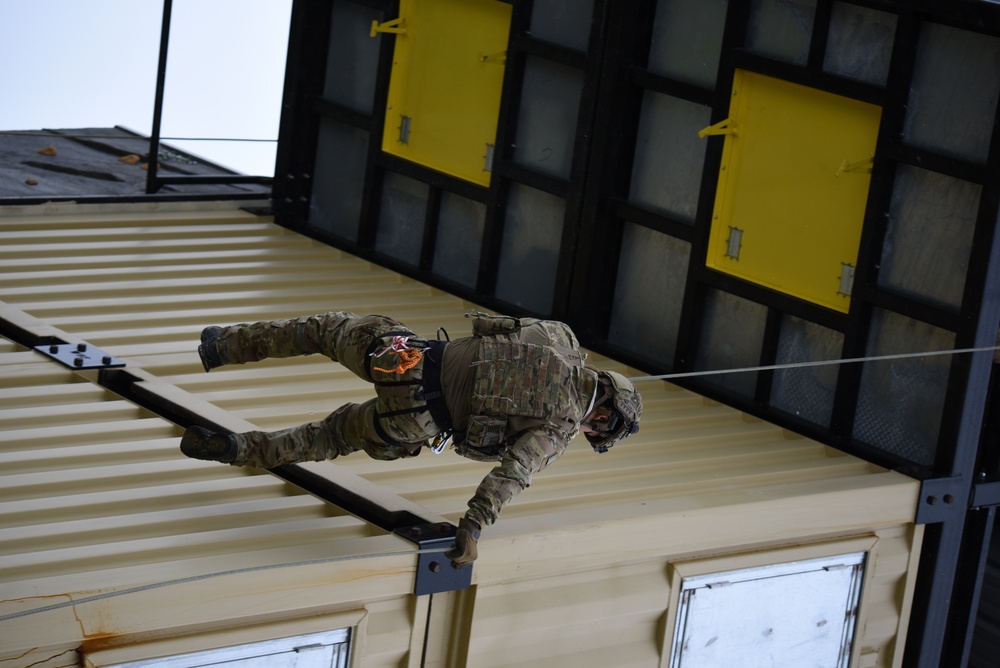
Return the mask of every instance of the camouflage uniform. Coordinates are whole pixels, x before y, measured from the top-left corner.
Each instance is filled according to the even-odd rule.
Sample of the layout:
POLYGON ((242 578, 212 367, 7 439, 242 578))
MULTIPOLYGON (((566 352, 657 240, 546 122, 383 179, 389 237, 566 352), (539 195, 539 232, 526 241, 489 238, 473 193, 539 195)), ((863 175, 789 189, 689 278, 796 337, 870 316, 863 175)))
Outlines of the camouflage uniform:
POLYGON ((466 516, 484 526, 494 523, 501 509, 531 482, 531 477, 561 455, 591 408, 598 384, 596 371, 586 367, 574 333, 563 323, 530 319, 478 318, 474 321, 475 336, 448 343, 439 364, 440 382, 451 425, 437 424, 427 409, 422 386, 429 350, 413 367, 400 372, 376 370, 395 365, 391 354, 373 358, 371 354, 385 348, 396 335, 417 337, 395 320, 375 315, 361 317, 342 311, 290 320, 237 325, 222 329, 214 345, 222 364, 242 363, 271 358, 321 353, 375 384, 376 398, 360 404, 347 403, 323 420, 275 432, 249 432, 235 435, 238 450, 234 465, 251 465, 265 468, 301 461, 321 461, 363 450, 372 458, 388 460, 413 456, 449 426, 453 428, 456 453, 472 459, 499 462, 482 481, 470 502, 466 516))

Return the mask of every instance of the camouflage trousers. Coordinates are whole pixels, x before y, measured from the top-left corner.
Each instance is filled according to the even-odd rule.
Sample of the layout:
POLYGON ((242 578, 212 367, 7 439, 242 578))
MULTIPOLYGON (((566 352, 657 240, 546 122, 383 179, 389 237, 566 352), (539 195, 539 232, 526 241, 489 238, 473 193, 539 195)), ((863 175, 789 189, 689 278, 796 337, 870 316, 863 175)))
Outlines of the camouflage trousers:
POLYGON ((422 446, 441 431, 426 410, 406 411, 427 405, 417 397, 422 385, 410 382, 423 378, 423 360, 401 373, 383 370, 396 365, 396 357, 391 353, 378 357, 369 357, 374 344, 376 352, 388 346, 393 335, 408 335, 406 328, 393 319, 378 315, 360 316, 345 311, 284 320, 235 325, 223 328, 214 345, 220 359, 227 364, 240 364, 264 359, 321 354, 342 365, 364 380, 375 383, 376 397, 360 404, 346 403, 322 420, 274 432, 254 431, 234 435, 239 451, 233 465, 266 468, 297 462, 327 460, 362 450, 375 459, 390 460, 417 455, 422 446))

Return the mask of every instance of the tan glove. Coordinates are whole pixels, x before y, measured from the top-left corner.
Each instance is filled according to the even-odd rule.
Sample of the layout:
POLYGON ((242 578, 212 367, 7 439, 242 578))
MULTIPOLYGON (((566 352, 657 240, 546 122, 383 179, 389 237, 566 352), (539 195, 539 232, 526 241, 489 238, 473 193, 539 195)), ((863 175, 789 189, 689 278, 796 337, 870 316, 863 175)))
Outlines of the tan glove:
POLYGON ((476 522, 464 517, 460 519, 455 539, 455 547, 445 553, 446 558, 451 559, 454 567, 459 568, 471 564, 478 557, 477 542, 480 536, 481 526, 476 522))

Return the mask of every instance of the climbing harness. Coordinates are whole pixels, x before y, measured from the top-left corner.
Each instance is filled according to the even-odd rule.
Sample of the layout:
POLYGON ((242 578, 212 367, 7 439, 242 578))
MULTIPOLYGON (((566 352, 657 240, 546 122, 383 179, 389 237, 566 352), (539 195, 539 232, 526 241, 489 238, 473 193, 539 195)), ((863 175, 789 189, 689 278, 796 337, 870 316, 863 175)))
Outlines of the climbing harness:
POLYGON ((389 373, 402 374, 414 367, 424 358, 420 348, 409 347, 410 336, 392 336, 392 343, 378 351, 371 353, 370 356, 378 358, 384 355, 389 354, 398 356, 399 360, 398 364, 394 367, 390 369, 378 367, 372 367, 373 370, 389 373))
POLYGON ((442 453, 450 444, 453 431, 451 416, 446 404, 441 386, 440 377, 444 349, 448 343, 448 333, 442 328, 438 328, 438 340, 420 338, 408 331, 392 331, 384 333, 373 341, 366 354, 366 362, 369 366, 369 378, 372 371, 401 375, 423 362, 422 378, 393 381, 371 379, 376 386, 414 385, 419 387, 413 398, 426 403, 422 405, 383 413, 375 412, 373 425, 376 432, 385 443, 402 447, 407 447, 387 433, 381 423, 382 419, 398 415, 427 411, 441 431, 432 438, 428 446, 436 455, 442 453), (399 358, 396 366, 390 369, 372 366, 371 361, 385 355, 395 355, 399 358), (388 338, 389 344, 382 345, 388 338))

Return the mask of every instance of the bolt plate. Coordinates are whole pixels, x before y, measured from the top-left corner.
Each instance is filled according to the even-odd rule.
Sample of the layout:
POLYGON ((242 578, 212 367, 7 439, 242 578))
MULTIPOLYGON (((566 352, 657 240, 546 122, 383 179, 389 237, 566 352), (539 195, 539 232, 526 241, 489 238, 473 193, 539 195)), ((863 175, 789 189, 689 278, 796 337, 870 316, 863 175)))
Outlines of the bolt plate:
MULTIPOLYGON (((419 595, 439 593, 464 589, 471 585, 472 565, 456 569, 442 551, 421 553, 418 557, 417 569, 414 587, 414 594, 419 595)), ((453 525, 446 523, 438 523, 400 529, 395 530, 396 534, 418 544, 420 550, 433 550, 443 548, 450 548, 454 545, 456 529, 453 525)))
POLYGON ((117 368, 126 366, 125 362, 93 346, 83 343, 76 344, 53 344, 37 346, 33 349, 71 369, 81 370, 117 368))
POLYGON ((915 520, 917 524, 925 524, 941 522, 963 518, 968 505, 969 485, 961 476, 923 479, 915 520))

